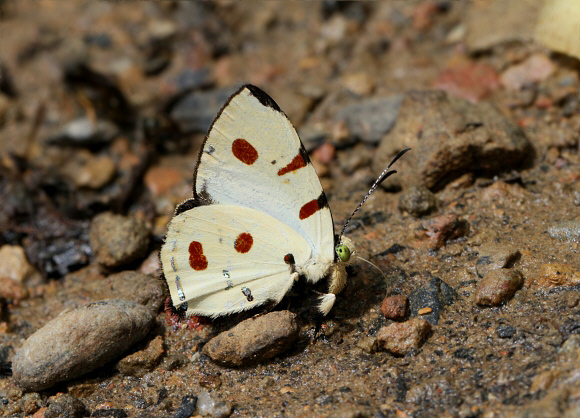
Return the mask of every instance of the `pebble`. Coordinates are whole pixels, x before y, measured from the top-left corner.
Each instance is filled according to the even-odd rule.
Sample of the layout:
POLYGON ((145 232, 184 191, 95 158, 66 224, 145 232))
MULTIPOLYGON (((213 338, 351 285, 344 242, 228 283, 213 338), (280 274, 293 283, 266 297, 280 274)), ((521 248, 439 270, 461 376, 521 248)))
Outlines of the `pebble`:
POLYGON ((569 308, 573 308, 577 306, 579 304, 580 300, 580 292, 574 291, 570 291, 572 292, 567 292, 565 295, 565 302, 567 307, 569 308))
POLYGON ((197 406, 198 398, 197 396, 189 395, 185 395, 182 399, 181 405, 179 407, 174 416, 174 418, 188 418, 192 416, 196 411, 197 406))
POLYGON ((514 326, 506 325, 499 325, 497 329, 497 334, 499 338, 510 338, 514 336, 517 330, 514 326))
POLYGON ((233 408, 232 404, 230 402, 218 401, 214 400, 209 392, 205 391, 201 391, 198 395, 197 404, 197 411, 200 415, 212 417, 217 418, 224 418, 230 416, 232 412, 233 408))
POLYGON ((4 298, 9 301, 16 304, 20 301, 29 298, 29 292, 27 288, 23 285, 18 282, 7 277, 0 277, 0 298, 4 298))
POLYGON ((486 274, 492 270, 503 268, 509 268, 519 259, 521 255, 520 251, 511 245, 498 243, 492 242, 494 243, 487 243, 482 245, 478 251, 479 257, 476 262, 475 268, 478 275, 481 279, 486 274))
POLYGON ((526 85, 544 80, 554 73, 555 67, 551 60, 542 53, 538 53, 531 56, 521 63, 511 66, 502 73, 500 77, 501 82, 506 89, 511 90, 519 90, 526 85))
POLYGON ((398 152, 409 146, 413 149, 396 163, 397 176, 392 176, 382 183, 382 187, 389 188, 421 184, 432 190, 440 189, 448 183, 466 173, 486 174, 492 175, 518 168, 530 152, 531 144, 524 132, 515 122, 509 119, 490 101, 484 101, 474 104, 460 98, 450 98, 444 91, 411 91, 405 93, 401 104, 396 124, 390 133, 384 136, 374 156, 372 167, 375 177, 379 175, 398 152))
POLYGON ((28 262, 23 248, 16 245, 3 245, 0 249, 0 277, 8 278, 13 280, 18 283, 23 284, 29 281, 36 281, 40 279, 40 273, 28 262))
POLYGON ((497 306, 511 299, 517 290, 522 286, 524 279, 521 273, 514 269, 507 269, 503 268, 489 271, 477 285, 475 293, 475 303, 480 306, 497 306))
POLYGON ((74 154, 74 157, 67 162, 61 169, 61 173, 72 181, 78 188, 87 188, 96 190, 101 188, 112 181, 116 173, 116 168, 115 163, 112 158, 106 155, 94 155, 90 152, 85 150, 80 150, 74 154))
POLYGON ((430 249, 437 250, 443 247, 448 242, 446 241, 457 239, 465 236, 469 233, 470 227, 468 221, 460 218, 454 214, 445 214, 434 218, 428 221, 424 224, 427 230, 426 234, 430 237, 430 249))
POLYGON ((48 407, 44 413, 44 418, 57 418, 61 417, 80 418, 87 416, 88 410, 82 401, 69 394, 64 393, 60 393, 57 395, 50 398, 50 402, 48 407))
POLYGON ((405 318, 407 311, 408 303, 408 299, 406 295, 393 295, 385 298, 382 303, 380 308, 382 313, 386 318, 394 320, 400 320, 405 318))
POLYGON ((405 211, 417 218, 427 215, 435 210, 437 206, 437 198, 430 190, 423 186, 413 186, 404 190, 399 199, 398 204, 399 211, 405 211))
POLYGON ((37 392, 29 393, 24 394, 20 402, 22 406, 22 410, 28 415, 31 415, 38 411, 39 408, 42 403, 42 400, 37 392))
POLYGON ((576 242, 580 241, 580 220, 571 220, 559 223, 548 228, 548 233, 552 239, 553 238, 558 239, 562 241, 572 242, 576 242))
POLYGON ((557 376, 560 373, 554 370, 549 370, 535 376, 532 381, 531 386, 529 392, 531 393, 535 393, 540 390, 544 391, 548 390, 557 376))
POLYGON ((336 122, 345 121, 350 136, 354 137, 366 143, 376 144, 380 142, 384 136, 392 129, 395 124, 401 103, 402 98, 399 94, 394 96, 373 98, 364 100, 358 103, 344 107, 337 112, 336 122))
POLYGON ((411 316, 415 316, 419 315, 419 309, 431 308, 433 312, 421 316, 422 319, 426 320, 433 325, 437 325, 440 315, 445 307, 450 305, 457 299, 457 294, 455 290, 442 280, 436 277, 432 277, 428 284, 413 291, 409 297, 409 301, 411 316))
POLYGON ((65 311, 38 330, 25 341, 13 358, 13 379, 19 386, 28 391, 39 391, 50 387, 59 382, 73 379, 94 370, 123 353, 134 344, 145 337, 155 322, 155 316, 149 308, 134 302, 119 300, 108 300, 89 304, 82 308, 65 311))
POLYGON ((376 352, 377 346, 377 338, 373 336, 366 336, 357 341, 357 347, 361 349, 364 352, 370 354, 376 352))
POLYGON ((156 166, 149 169, 144 176, 144 183, 153 196, 163 196, 169 193, 172 188, 184 180, 180 171, 172 167, 166 167, 156 166))
POLYGON ((75 146, 87 147, 106 144, 111 142, 117 135, 119 131, 115 124, 106 120, 99 120, 95 122, 92 118, 87 117, 83 117, 70 122, 63 128, 61 132, 54 136, 47 139, 47 143, 52 145, 75 146))
POLYGON ((186 95, 177 102, 172 108, 170 112, 170 116, 177 124, 182 131, 190 133, 199 132, 206 133, 210 127, 216 115, 227 100, 238 88, 224 88, 224 89, 204 91, 195 91, 186 95))
POLYGON ((366 96, 370 94, 374 89, 374 84, 373 79, 368 73, 364 72, 358 72, 354 73, 343 76, 342 80, 342 84, 345 89, 354 94, 360 96, 366 96))
POLYGON ((127 217, 106 212, 96 216, 92 221, 90 228, 90 243, 96 260, 102 267, 109 268, 116 268, 120 267, 145 256, 149 244, 150 236, 149 230, 143 221, 133 217, 127 217))
POLYGON ((377 342, 379 347, 396 355, 404 355, 408 353, 412 350, 418 349, 426 338, 432 327, 430 323, 421 318, 414 318, 408 321, 400 323, 394 323, 381 328, 377 334, 377 342))
POLYGON ((568 265, 560 263, 548 263, 540 266, 538 276, 532 285, 539 287, 572 286, 580 284, 580 270, 568 265))
POLYGON ((144 376, 148 372, 152 371, 159 362, 165 351, 164 346, 163 337, 159 335, 153 339, 149 341, 143 349, 135 352, 125 357, 118 362, 116 366, 120 373, 133 376, 140 377, 144 376))
POLYGON ((495 68, 489 65, 480 63, 468 63, 460 66, 444 69, 436 78, 433 84, 435 88, 445 91, 452 96, 464 99, 472 103, 476 103, 492 94, 496 90, 500 87, 499 77, 495 68))
POLYGON ((202 353, 218 363, 228 366, 244 366, 261 362, 271 358, 285 351, 290 348, 299 335, 299 327, 296 320, 296 315, 288 311, 277 311, 248 319, 211 339, 203 348, 202 353))

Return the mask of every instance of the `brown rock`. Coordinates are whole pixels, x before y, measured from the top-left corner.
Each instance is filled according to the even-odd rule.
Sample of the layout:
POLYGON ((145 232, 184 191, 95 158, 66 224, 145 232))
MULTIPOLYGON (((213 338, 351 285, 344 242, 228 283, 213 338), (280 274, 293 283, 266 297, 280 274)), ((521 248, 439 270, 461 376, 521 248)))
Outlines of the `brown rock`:
POLYGON ((273 357, 289 349, 298 337, 299 329, 296 319, 296 315, 288 311, 278 311, 245 320, 229 330, 223 332, 212 339, 203 347, 202 353, 218 363, 229 366, 243 366, 260 362, 273 357))
POLYGON ((493 243, 487 243, 482 245, 478 252, 479 257, 476 262, 476 270, 479 277, 483 277, 492 270, 503 268, 510 268, 519 258, 521 254, 519 250, 509 244, 493 243))
POLYGON ((385 298, 381 305, 381 311, 386 318, 394 320, 399 320, 403 319, 406 315, 408 304, 408 299, 406 295, 394 295, 385 298))
POLYGON ((144 256, 148 248, 149 242, 149 230, 143 221, 136 218, 122 216, 106 212, 95 217, 92 222, 90 229, 90 243, 97 262, 102 266, 106 268, 116 268, 127 264, 144 256))
POLYGON ((411 350, 419 348, 431 330, 431 325, 426 320, 419 318, 414 318, 410 320, 402 323, 394 323, 380 329, 377 334, 377 339, 379 347, 396 355, 405 355, 411 350))
POLYGON ((76 154, 74 158, 69 161, 63 166, 61 170, 64 175, 68 177, 79 187, 84 187, 92 189, 99 189, 109 183, 114 177, 116 170, 115 163, 111 157, 104 155, 100 155, 96 156, 85 150, 81 150, 76 154))
POLYGON ((492 175, 519 167, 529 153, 531 146, 522 129, 514 122, 506 118, 491 102, 485 101, 473 104, 461 99, 450 97, 443 91, 412 91, 405 94, 394 129, 381 140, 374 158, 372 167, 376 177, 401 149, 410 147, 414 150, 397 162, 399 175, 388 178, 382 186, 389 188, 421 184, 432 190, 441 188, 448 183, 466 173, 485 173, 492 175))
POLYGON ((29 293, 26 287, 16 281, 11 279, 7 277, 0 277, 0 298, 4 298, 13 302, 13 303, 17 303, 21 300, 25 299, 29 297, 29 293))
POLYGON ((92 303, 82 308, 63 312, 29 337, 15 354, 12 365, 14 381, 25 390, 36 391, 48 388, 59 382, 76 378, 97 368, 121 354, 147 334, 156 318, 149 308, 134 302, 119 300, 110 300, 92 303))
POLYGON ((149 169, 144 177, 144 182, 147 187, 154 196, 166 195, 171 189, 171 188, 180 183, 184 179, 180 171, 172 167, 163 167, 157 166, 149 169))
POLYGON ((524 279, 521 273, 514 269, 498 269, 488 272, 478 284, 475 294, 475 301, 477 305, 484 306, 497 306, 511 299, 517 290, 522 286, 524 279))
POLYGON ((542 287, 571 286, 580 284, 580 270, 565 264, 555 263, 541 264, 538 276, 532 285, 542 287))
POLYGON ((19 246, 7 245, 3 245, 0 249, 0 277, 7 277, 19 283, 23 283, 36 276, 40 276, 40 273, 28 262, 23 248, 19 246))
POLYGON ((159 362, 164 353, 164 346, 163 337, 159 335, 147 343, 143 349, 135 352, 125 357, 118 362, 116 367, 122 374, 140 377, 152 370, 159 362))
POLYGON ((433 249, 439 249, 445 245, 447 241, 462 237, 468 234, 470 227, 468 222, 454 214, 448 214, 439 216, 428 221, 425 224, 427 230, 426 234, 430 237, 430 247, 433 249))
POLYGON ((437 198, 430 190, 423 186, 413 186, 413 187, 406 189, 401 195, 398 202, 398 207, 400 211, 405 211, 416 217, 427 215, 436 209, 437 203, 437 198))

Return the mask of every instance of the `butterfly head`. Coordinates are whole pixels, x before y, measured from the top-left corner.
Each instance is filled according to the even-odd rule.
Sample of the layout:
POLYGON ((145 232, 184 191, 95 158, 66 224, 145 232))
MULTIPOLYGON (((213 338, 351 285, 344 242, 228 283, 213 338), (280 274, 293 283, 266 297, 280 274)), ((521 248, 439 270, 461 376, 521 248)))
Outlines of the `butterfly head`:
POLYGON ((343 236, 341 237, 338 245, 336 245, 335 250, 336 255, 339 261, 346 264, 350 263, 354 255, 355 251, 354 244, 352 240, 348 238, 343 236))

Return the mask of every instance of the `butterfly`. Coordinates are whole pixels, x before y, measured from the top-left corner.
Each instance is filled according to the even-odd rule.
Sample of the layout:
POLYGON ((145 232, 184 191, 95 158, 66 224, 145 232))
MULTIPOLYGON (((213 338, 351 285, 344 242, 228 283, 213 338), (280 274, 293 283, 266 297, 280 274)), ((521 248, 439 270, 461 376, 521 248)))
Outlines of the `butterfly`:
MULTIPOLYGON (((332 217, 326 196, 306 151, 290 121, 272 98, 256 86, 247 83, 229 98, 214 120, 200 151, 199 158, 194 174, 193 197, 178 205, 170 222, 160 256, 163 271, 174 307, 192 315, 216 317, 251 309, 267 302, 279 303, 301 276, 312 284, 328 277, 328 291, 319 297, 318 310, 325 315, 330 311, 347 278, 346 265, 352 262, 355 251, 353 242, 343 235, 346 225, 340 235, 335 237, 332 217)), ((353 213, 357 211, 377 185, 395 171, 385 170, 353 213)), ((396 156, 391 164, 403 154, 405 150, 396 156)))

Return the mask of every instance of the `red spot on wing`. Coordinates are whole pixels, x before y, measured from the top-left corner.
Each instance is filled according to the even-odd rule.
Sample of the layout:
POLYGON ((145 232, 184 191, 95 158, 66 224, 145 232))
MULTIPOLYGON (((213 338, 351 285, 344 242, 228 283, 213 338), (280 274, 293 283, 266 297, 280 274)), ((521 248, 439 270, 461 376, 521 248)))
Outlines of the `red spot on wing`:
POLYGON ((248 165, 252 165, 256 161, 258 157, 258 152, 249 142, 241 138, 237 138, 232 144, 232 151, 235 157, 239 160, 248 165))
POLYGON ((190 253, 189 261, 190 265, 194 270, 198 271, 207 269, 208 263, 207 259, 203 253, 202 243, 196 241, 192 241, 189 246, 189 255, 190 253))
POLYGON ((234 245, 236 251, 240 253, 247 253, 251 248, 253 244, 253 237, 248 233, 241 233, 237 238, 234 245))
POLYGON ((297 170, 306 166, 306 162, 301 154, 297 154, 294 158, 289 164, 282 168, 278 171, 278 176, 281 176, 290 172, 297 170))
POLYGON ((309 217, 315 213, 319 210, 320 210, 320 207, 317 199, 315 199, 308 202, 301 207, 299 214, 299 219, 303 220, 309 217))

